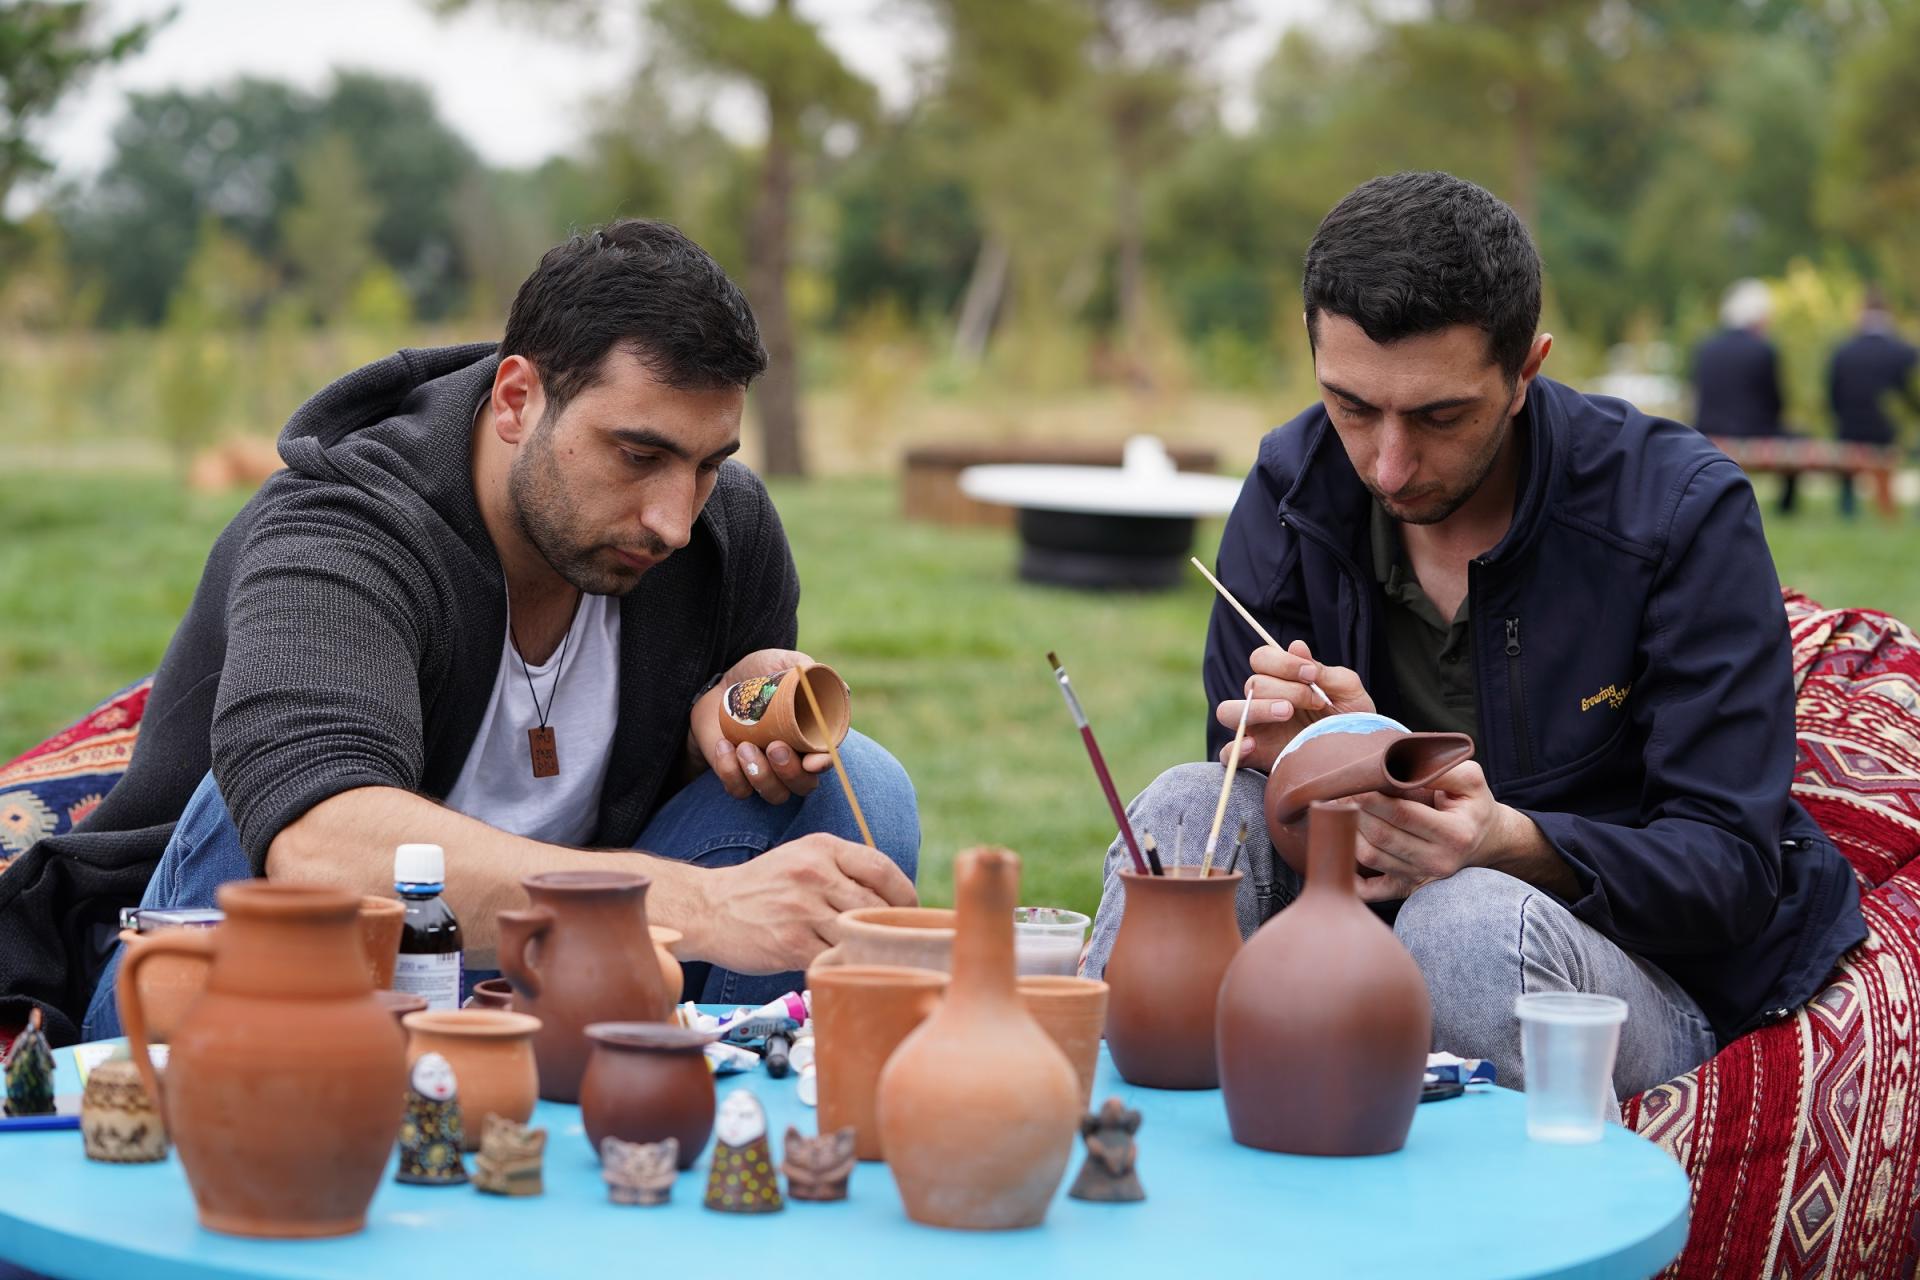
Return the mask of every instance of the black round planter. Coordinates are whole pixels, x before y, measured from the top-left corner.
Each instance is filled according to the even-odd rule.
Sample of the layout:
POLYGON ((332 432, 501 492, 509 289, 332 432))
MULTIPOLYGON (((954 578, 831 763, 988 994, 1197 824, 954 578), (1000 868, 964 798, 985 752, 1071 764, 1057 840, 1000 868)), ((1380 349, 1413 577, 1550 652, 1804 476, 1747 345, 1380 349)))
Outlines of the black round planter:
POLYGON ((1176 585, 1192 544, 1196 520, 1191 517, 1141 516, 1020 508, 1017 523, 1022 545, 1018 575, 1026 581, 1083 588, 1165 589, 1176 585))

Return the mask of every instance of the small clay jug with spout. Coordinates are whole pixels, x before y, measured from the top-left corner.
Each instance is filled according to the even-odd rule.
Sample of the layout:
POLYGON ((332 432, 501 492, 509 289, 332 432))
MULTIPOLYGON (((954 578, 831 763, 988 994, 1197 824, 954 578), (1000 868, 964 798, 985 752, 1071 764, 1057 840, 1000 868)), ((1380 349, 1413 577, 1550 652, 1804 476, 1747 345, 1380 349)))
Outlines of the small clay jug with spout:
POLYGON ((1120 870, 1126 893, 1124 914, 1104 975, 1110 989, 1106 1017, 1106 1041, 1117 1072, 1132 1084, 1164 1089, 1209 1089, 1218 1086, 1213 1015, 1221 981, 1242 945, 1235 909, 1235 896, 1242 873, 1219 871, 1204 877, 1196 866, 1168 866, 1163 877, 1120 870))
POLYGON ((848 688, 831 667, 816 663, 738 682, 724 690, 716 712, 721 733, 735 745, 750 743, 762 749, 779 740, 802 752, 820 753, 840 744, 849 732, 851 715, 848 688), (818 717, 800 685, 803 679, 810 685, 820 710, 818 717))
POLYGON ((962 852, 956 860, 957 927, 952 978, 945 999, 893 1054, 879 1077, 877 1111, 882 1146, 909 1217, 928 1225, 963 1229, 1008 1229, 1040 1224, 1070 1157, 1082 1108, 1079 1082, 1067 1058, 1026 1009, 1015 986, 1013 913, 1018 901, 1019 857, 1006 849, 986 848, 962 852))
POLYGON ((584 1031, 589 1023, 604 1021, 668 1022, 679 991, 668 992, 647 920, 645 897, 651 879, 638 873, 619 871, 565 871, 533 874, 520 881, 534 904, 528 910, 499 912, 499 966, 515 992, 512 1010, 537 1016, 542 1026, 533 1035, 541 1098, 558 1102, 576 1102, 591 1047, 584 1031))
POLYGON ((1355 846, 1359 808, 1351 803, 1325 802, 1312 806, 1309 864, 1302 894, 1257 931, 1232 965, 1219 994, 1217 1023, 1221 1081, 1233 1139, 1246 1146, 1301 1155, 1354 1156, 1392 1152, 1403 1146, 1419 1099, 1432 1030, 1428 986, 1409 952, 1355 893, 1355 846))
POLYGON ((1452 768, 1474 755, 1473 739, 1460 733, 1414 733, 1392 718, 1372 713, 1341 713, 1317 721, 1292 739, 1276 761, 1265 788, 1264 805, 1271 843, 1296 874, 1307 871, 1308 814, 1311 804, 1376 791, 1393 796, 1432 802, 1432 784, 1452 768))
POLYGON ((374 996, 358 919, 359 897, 341 890, 288 886, 257 880, 224 884, 217 895, 226 919, 217 931, 175 930, 153 935, 127 953, 117 977, 116 993, 135 1062, 180 1154, 204 1227, 229 1234, 287 1238, 343 1235, 360 1230, 401 1126, 407 1082, 402 1031, 374 996), (170 1063, 163 1077, 151 1065, 140 970, 156 956, 212 953, 205 991, 186 1011, 170 1042, 170 1063))

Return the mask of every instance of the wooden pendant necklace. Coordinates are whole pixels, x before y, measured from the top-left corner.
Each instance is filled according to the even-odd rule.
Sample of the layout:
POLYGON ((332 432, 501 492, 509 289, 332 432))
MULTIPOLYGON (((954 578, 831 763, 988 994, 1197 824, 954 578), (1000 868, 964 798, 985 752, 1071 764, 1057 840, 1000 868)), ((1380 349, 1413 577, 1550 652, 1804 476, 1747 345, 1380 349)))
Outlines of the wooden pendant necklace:
POLYGON ((557 695, 558 684, 564 673, 564 660, 584 593, 579 593, 576 599, 555 665, 555 672, 546 707, 542 710, 530 673, 514 632, 509 609, 509 634, 516 658, 522 667, 539 722, 538 727, 528 729, 532 777, 539 778, 555 777, 559 772, 555 730, 547 723, 557 695))

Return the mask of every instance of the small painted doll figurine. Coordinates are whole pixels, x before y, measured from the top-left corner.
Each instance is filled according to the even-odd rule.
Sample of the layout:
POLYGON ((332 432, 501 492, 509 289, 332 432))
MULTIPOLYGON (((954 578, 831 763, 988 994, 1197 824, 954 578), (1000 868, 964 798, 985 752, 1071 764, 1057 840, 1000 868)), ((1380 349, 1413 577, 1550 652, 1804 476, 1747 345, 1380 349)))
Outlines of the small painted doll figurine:
POLYGON ((412 1068, 406 1111, 399 1137, 400 1154, 396 1180, 403 1183, 434 1185, 459 1185, 469 1181, 461 1153, 463 1137, 456 1082, 451 1066, 442 1055, 428 1052, 415 1061, 412 1068))
POLYGON ((803 1135, 791 1124, 785 1132, 781 1170, 788 1182, 787 1194, 794 1200, 839 1201, 847 1198, 849 1179, 855 1165, 855 1127, 847 1126, 833 1133, 812 1137, 803 1135))
POLYGON ((1088 1155, 1068 1194, 1075 1199, 1099 1202, 1129 1202, 1145 1200, 1145 1194, 1135 1170, 1137 1150, 1134 1137, 1141 1123, 1141 1113, 1125 1107, 1118 1097, 1110 1097, 1098 1112, 1084 1115, 1080 1125, 1088 1155))
POLYGON ((134 1062, 122 1048, 116 1056, 95 1067, 86 1078, 81 1109, 81 1125, 85 1154, 91 1160, 113 1163, 144 1163, 164 1160, 169 1145, 162 1121, 146 1090, 134 1062))
POLYGON ((725 1212, 758 1213, 779 1211, 784 1208, 777 1171, 773 1168, 765 1114, 759 1101, 746 1089, 736 1089, 722 1102, 716 1118, 715 1141, 704 1207, 725 1212))
POLYGON ((630 1143, 609 1135, 602 1139, 601 1148, 603 1177, 609 1188, 609 1198, 614 1204, 660 1206, 668 1202, 678 1171, 679 1140, 671 1137, 655 1143, 630 1143))
POLYGON ((518 1123, 490 1113, 485 1118, 480 1150, 476 1159, 474 1186, 480 1191, 509 1196, 535 1196, 543 1193, 542 1162, 547 1133, 545 1129, 530 1129, 518 1123))
POLYGON ((27 1025, 13 1042, 5 1062, 6 1114, 19 1117, 55 1114, 53 1086, 55 1067, 53 1055, 42 1027, 42 1011, 36 1007, 31 1011, 27 1025))

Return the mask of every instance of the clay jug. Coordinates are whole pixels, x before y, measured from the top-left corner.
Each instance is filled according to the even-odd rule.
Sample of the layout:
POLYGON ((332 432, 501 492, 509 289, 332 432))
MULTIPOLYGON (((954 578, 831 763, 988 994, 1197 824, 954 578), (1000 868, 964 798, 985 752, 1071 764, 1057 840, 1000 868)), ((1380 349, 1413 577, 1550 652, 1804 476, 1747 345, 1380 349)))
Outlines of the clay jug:
POLYGON ((580 1092, 581 1117, 587 1139, 598 1159, 603 1138, 611 1136, 627 1142, 652 1143, 672 1137, 678 1140, 678 1168, 690 1169, 698 1159, 712 1131, 716 1109, 714 1080, 703 1049, 717 1038, 716 1033, 664 1023, 595 1023, 585 1029, 593 1047, 580 1092))
POLYGON ((816 957, 808 969, 850 965, 869 965, 950 971, 956 917, 952 909, 919 907, 870 907, 843 911, 833 924, 835 944, 816 957))
POLYGON ((1209 1089, 1218 1086, 1214 1031, 1214 1010, 1221 981, 1242 945, 1235 910, 1235 896, 1242 873, 1215 872, 1203 878, 1196 866, 1168 866, 1164 876, 1140 875, 1127 869, 1119 872, 1126 891, 1125 911, 1104 975, 1110 989, 1106 1022, 1108 1048, 1117 1072, 1131 1084, 1167 1089, 1209 1089))
POLYGON ((777 740, 805 753, 822 753, 842 743, 850 727, 849 689, 831 667, 816 663, 738 682, 726 688, 715 712, 722 735, 737 746, 748 742, 762 749, 777 740), (818 717, 799 685, 803 678, 809 683, 821 709, 818 717))
POLYGON ((1307 871, 1307 814, 1313 802, 1340 799, 1371 791, 1430 802, 1434 781, 1474 754, 1473 739, 1460 733, 1415 733, 1391 718, 1371 713, 1342 713, 1319 720, 1298 734, 1281 753, 1269 775, 1263 801, 1272 846, 1297 874, 1307 871))
POLYGON ((885 1065, 902 1041, 934 1011, 948 984, 948 975, 928 969, 873 965, 850 965, 808 970, 817 1080, 818 1130, 830 1134, 846 1126, 855 1129, 855 1153, 858 1160, 877 1161, 884 1157, 875 1113, 877 1082, 885 1065))
POLYGON ((211 1230, 240 1235, 290 1238, 344 1235, 361 1229, 400 1129, 407 1085, 403 1033, 374 996, 358 919, 359 898, 346 891, 272 884, 257 880, 224 884, 217 895, 226 919, 215 934, 181 929, 155 935, 127 954, 117 977, 117 993, 133 1055, 150 1095, 158 1101, 196 1199, 200 1222, 211 1230), (166 1075, 156 1074, 149 1059, 147 1020, 140 996, 140 971, 154 956, 212 952, 206 987, 175 1029, 166 1075))
POLYGON ((542 1025, 533 1037, 542 1099, 575 1103, 590 1049, 584 1030, 589 1023, 603 1021, 668 1022, 678 992, 667 992, 648 923, 644 900, 651 879, 638 873, 619 871, 565 871, 529 875, 520 881, 534 904, 529 910, 498 912, 500 968, 515 991, 512 1010, 538 1017, 542 1025))
POLYGON ((885 1155, 910 1218, 929 1225, 965 1229, 1017 1229, 1040 1224, 1066 1168, 1082 1113, 1079 1081, 1065 1055, 1028 1012, 1015 987, 1013 912, 1018 901, 1019 857, 1006 849, 984 848, 960 853, 955 872, 958 918, 952 979, 946 996, 924 1023, 908 1036, 881 1071, 876 1114, 885 1155))
MULTIPOLYGON (((188 1009, 204 990, 212 959, 211 946, 205 949, 186 952, 167 951, 162 958, 141 967, 140 997, 149 1037, 154 1043, 168 1043, 188 1009)), ((144 935, 131 929, 122 929, 117 936, 126 948, 122 962, 124 968, 135 951, 145 947, 153 938, 180 931, 174 928, 144 935)), ((194 932, 217 933, 218 925, 194 932)), ((120 1020, 125 1025, 124 1003, 120 1020)))
POLYGON ((1222 1084, 1232 1135, 1243 1146, 1303 1155, 1350 1156, 1392 1152, 1404 1144, 1421 1091, 1431 1034, 1431 1011, 1426 983, 1415 962, 1390 929, 1355 894, 1356 805, 1335 802, 1313 805, 1308 869, 1301 895, 1257 931, 1230 969, 1218 999, 1218 1039, 1222 1084))
POLYGON ((531 1117, 537 1099, 538 1079, 531 1039, 540 1026, 538 1019, 511 1011, 476 1009, 449 1011, 413 1012, 401 1019, 408 1034, 407 1060, 409 1065, 427 1052, 439 1053, 453 1070, 461 1108, 463 1150, 477 1152, 489 1113, 523 1125, 531 1117))

